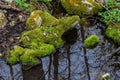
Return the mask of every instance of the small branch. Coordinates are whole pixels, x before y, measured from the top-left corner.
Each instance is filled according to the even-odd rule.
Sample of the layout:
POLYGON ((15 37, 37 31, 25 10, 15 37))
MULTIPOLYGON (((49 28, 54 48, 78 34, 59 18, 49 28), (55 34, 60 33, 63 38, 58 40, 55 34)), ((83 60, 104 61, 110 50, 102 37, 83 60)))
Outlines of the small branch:
POLYGON ((106 55, 107 57, 112 56, 120 51, 120 47, 116 48, 118 49, 112 51, 110 54, 106 55))
POLYGON ((17 8, 7 5, 0 4, 0 9, 12 10, 13 11, 21 12, 21 10, 17 8))

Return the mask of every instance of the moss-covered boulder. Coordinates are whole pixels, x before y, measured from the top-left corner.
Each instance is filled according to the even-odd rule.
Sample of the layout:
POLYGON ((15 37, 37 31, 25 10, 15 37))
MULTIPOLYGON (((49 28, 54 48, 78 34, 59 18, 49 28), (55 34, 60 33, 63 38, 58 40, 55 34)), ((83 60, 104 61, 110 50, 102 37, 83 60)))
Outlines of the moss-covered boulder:
POLYGON ((91 48, 95 47, 95 46, 99 41, 99 37, 96 35, 93 35, 89 36, 89 37, 85 39, 84 43, 84 47, 91 48))
MULTIPOLYGON (((10 51, 10 55, 7 59, 8 63, 13 64, 17 63, 18 62, 22 62, 20 63, 27 65, 25 64, 34 65, 39 63, 39 58, 44 57, 51 54, 54 50, 55 52, 55 48, 60 46, 65 42, 62 39, 62 35, 67 31, 73 28, 78 24, 80 20, 79 16, 75 16, 67 17, 59 19, 57 19, 49 14, 48 12, 43 12, 45 11, 36 10, 38 11, 33 11, 35 12, 42 13, 38 15, 40 16, 42 20, 42 24, 41 25, 43 26, 38 27, 30 28, 26 31, 23 32, 21 37, 21 41, 24 45, 24 48, 20 46, 10 51)), ((37 23, 35 21, 35 23, 28 25, 27 26, 27 27, 29 26, 30 27, 35 26, 33 25, 37 23)), ((28 24, 30 20, 30 18, 27 19, 29 20, 25 23, 28 24)))
POLYGON ((87 17, 91 16, 95 14, 100 10, 102 9, 101 5, 94 0, 61 0, 61 3, 62 5, 69 14, 75 14, 80 16, 81 17, 87 17))
POLYGON ((113 23, 115 24, 112 23, 110 24, 109 24, 107 28, 105 33, 107 36, 113 40, 114 40, 114 42, 118 43, 120 46, 120 23, 113 23))
POLYGON ((32 30, 41 26, 41 25, 44 26, 49 26, 58 24, 58 20, 53 16, 51 16, 48 12, 39 10, 34 10, 36 11, 33 11, 28 19, 27 18, 26 24, 27 30, 32 30))
MULTIPOLYGON (((39 28, 37 28, 33 30, 23 32, 21 39, 21 40, 23 43, 24 44, 30 47, 34 47, 34 49, 36 45, 37 46, 42 43, 50 44, 55 46, 56 47, 60 46, 63 42, 61 38, 63 33, 70 29, 75 27, 75 25, 79 23, 79 16, 72 16, 70 17, 69 17, 58 19, 59 22, 58 25, 53 25, 55 24, 48 26, 42 26, 39 28)), ((50 23, 46 24, 48 23, 45 24, 47 25, 50 23)))

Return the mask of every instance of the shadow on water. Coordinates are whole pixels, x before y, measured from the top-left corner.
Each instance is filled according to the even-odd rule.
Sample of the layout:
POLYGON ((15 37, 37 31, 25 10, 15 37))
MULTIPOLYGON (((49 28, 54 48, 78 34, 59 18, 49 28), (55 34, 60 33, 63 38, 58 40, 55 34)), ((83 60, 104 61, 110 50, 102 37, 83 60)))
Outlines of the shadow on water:
MULTIPOLYGON (((24 78, 24 80, 98 80, 98 79, 100 75, 101 74, 105 72, 105 73, 109 73, 111 76, 111 80, 119 80, 120 78, 120 54, 120 50, 117 45, 116 47, 113 43, 113 42, 107 39, 104 33, 105 27, 101 22, 97 21, 92 25, 87 27, 78 25, 76 29, 71 30, 67 32, 63 35, 63 40, 66 40, 66 44, 61 47, 62 48, 56 49, 56 52, 49 56, 44 58, 41 58, 41 63, 38 65, 27 70, 21 70, 23 71, 23 75, 20 71, 21 67, 20 65, 16 65, 17 67, 14 66, 14 68, 12 67, 13 70, 14 80, 23 80, 23 76, 24 78), (94 48, 92 49, 88 49, 83 46, 84 40, 87 37, 93 34, 97 34, 95 35, 99 36, 100 40, 99 44, 94 48), (15 76, 16 73, 20 73, 19 74, 15 76), (20 76, 18 77, 16 76, 20 76), (21 76, 21 79, 20 77, 21 76)), ((0 60, 0 80, 12 80, 11 77, 10 72, 11 74, 10 68, 4 61, 0 60)))

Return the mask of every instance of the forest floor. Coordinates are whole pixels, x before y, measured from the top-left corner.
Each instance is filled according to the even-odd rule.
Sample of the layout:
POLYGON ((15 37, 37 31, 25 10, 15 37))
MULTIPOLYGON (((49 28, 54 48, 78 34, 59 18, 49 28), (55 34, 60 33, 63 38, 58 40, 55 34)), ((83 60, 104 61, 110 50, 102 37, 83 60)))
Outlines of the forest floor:
MULTIPOLYGON (((21 33, 26 30, 26 21, 30 14, 30 11, 29 10, 24 8, 20 8, 18 7, 16 2, 13 1, 12 3, 7 3, 3 0, 0 0, 0 13, 3 13, 5 16, 4 24, 2 25, 0 25, 0 53, 2 56, 4 52, 5 54, 7 50, 8 51, 12 48, 20 44, 20 40, 19 42, 21 34, 21 33)), ((59 5, 58 1, 55 1, 53 0, 52 4, 56 5, 54 6, 47 4, 43 3, 39 3, 37 2, 32 5, 34 5, 38 6, 37 9, 45 9, 52 13, 54 16, 58 17, 62 15, 63 13, 64 12, 60 11, 61 10, 57 8, 60 8, 56 6, 60 6, 59 5)), ((29 4, 29 1, 28 2, 29 4)))
POLYGON ((18 43, 21 41, 19 41, 21 34, 25 29, 25 23, 28 16, 28 14, 27 14, 22 10, 21 10, 15 6, 13 8, 12 4, 10 5, 9 5, 6 3, 2 1, 0 1, 0 13, 3 13, 4 14, 6 19, 5 20, 5 24, 1 26, 3 27, 0 26, 0 52, 1 54, 5 52, 11 50, 9 49, 15 46, 20 44, 18 43))

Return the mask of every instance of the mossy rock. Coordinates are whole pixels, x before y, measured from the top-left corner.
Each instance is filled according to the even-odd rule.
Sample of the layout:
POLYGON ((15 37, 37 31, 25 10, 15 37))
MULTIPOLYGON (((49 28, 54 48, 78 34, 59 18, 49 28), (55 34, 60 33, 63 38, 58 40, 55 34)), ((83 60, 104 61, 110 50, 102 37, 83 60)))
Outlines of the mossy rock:
POLYGON ((61 3, 62 5, 68 13, 69 14, 75 14, 80 16, 81 17, 87 17, 91 16, 95 14, 102 9, 102 6, 100 4, 93 0, 61 0, 61 3))
POLYGON ((61 38, 64 33, 65 32, 72 28, 74 28, 77 23, 78 25, 80 18, 79 20, 79 16, 71 16, 73 17, 68 17, 59 19, 59 24, 55 26, 54 24, 50 26, 42 26, 39 28, 37 28, 33 30, 23 32, 21 39, 21 40, 23 43, 24 44, 30 47, 34 47, 34 49, 36 45, 37 46, 42 43, 50 44, 55 46, 56 47, 61 46, 59 45, 63 44, 63 40, 61 38))
MULTIPOLYGON (((20 46, 10 51, 10 57, 7 58, 8 63, 10 64, 14 64, 18 62, 20 62, 24 65, 35 65, 39 63, 39 58, 44 57, 51 54, 54 50, 55 52, 55 48, 60 46, 65 42, 62 39, 62 35, 67 31, 73 28, 78 24, 80 20, 79 16, 72 16, 59 19, 57 19, 51 15, 47 12, 42 11, 38 10, 33 12, 39 13, 37 15, 41 17, 42 21, 42 26, 38 27, 37 26, 33 28, 32 29, 32 25, 36 24, 36 23, 29 25, 27 25, 28 28, 28 30, 23 32, 21 38, 21 42, 23 43, 24 47, 24 48, 20 46)), ((30 19, 29 17, 28 20, 27 24, 29 24, 28 23, 30 19)))
POLYGON ((96 35, 92 35, 88 37, 87 37, 84 42, 84 47, 91 48, 95 47, 96 45, 99 41, 99 37, 96 35))
POLYGON ((115 24, 112 23, 110 24, 109 24, 107 29, 106 30, 105 34, 110 38, 113 40, 114 40, 114 42, 118 43, 120 46, 120 23, 113 23, 115 24))
POLYGON ((58 19, 57 19, 49 14, 48 12, 39 10, 34 10, 36 11, 33 11, 28 19, 27 18, 26 24, 27 30, 32 30, 41 26, 42 24, 42 26, 46 26, 57 25, 58 23, 58 19))

